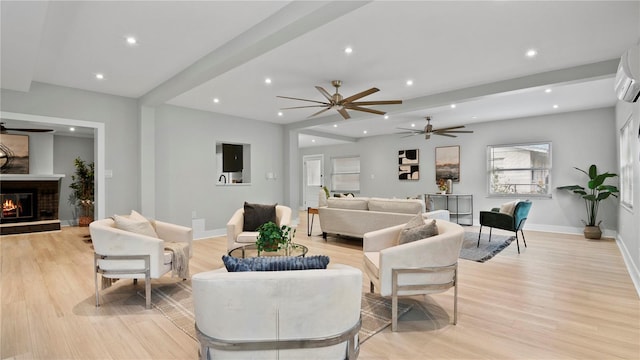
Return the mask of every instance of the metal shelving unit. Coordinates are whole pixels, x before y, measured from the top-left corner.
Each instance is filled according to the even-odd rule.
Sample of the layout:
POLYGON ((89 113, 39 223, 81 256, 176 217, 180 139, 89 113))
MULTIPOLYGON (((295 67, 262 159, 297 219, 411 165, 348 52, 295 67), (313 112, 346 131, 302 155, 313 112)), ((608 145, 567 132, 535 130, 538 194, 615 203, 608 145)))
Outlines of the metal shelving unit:
POLYGON ((433 210, 438 210, 442 209, 450 211, 451 220, 461 225, 466 225, 473 226, 473 195, 469 194, 425 194, 425 200, 428 204, 431 200, 433 204, 433 210))

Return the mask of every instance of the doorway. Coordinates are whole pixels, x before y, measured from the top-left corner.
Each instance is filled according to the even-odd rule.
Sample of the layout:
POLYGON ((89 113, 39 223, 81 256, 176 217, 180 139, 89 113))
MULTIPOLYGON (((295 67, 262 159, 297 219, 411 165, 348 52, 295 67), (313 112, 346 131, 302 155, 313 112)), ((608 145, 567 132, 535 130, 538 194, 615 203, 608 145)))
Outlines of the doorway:
POLYGON ((303 209, 306 209, 310 207, 317 208, 319 204, 318 201, 319 195, 324 185, 324 155, 320 154, 315 155, 307 155, 303 156, 303 177, 302 175, 303 182, 302 186, 303 190, 303 209))

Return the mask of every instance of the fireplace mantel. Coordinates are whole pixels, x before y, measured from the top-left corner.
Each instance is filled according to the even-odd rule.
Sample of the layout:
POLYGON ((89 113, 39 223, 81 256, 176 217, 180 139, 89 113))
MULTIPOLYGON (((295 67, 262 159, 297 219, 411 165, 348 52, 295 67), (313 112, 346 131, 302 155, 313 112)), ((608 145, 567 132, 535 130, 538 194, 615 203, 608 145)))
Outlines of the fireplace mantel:
POLYGON ((0 174, 0 181, 57 181, 65 177, 65 174, 0 174))

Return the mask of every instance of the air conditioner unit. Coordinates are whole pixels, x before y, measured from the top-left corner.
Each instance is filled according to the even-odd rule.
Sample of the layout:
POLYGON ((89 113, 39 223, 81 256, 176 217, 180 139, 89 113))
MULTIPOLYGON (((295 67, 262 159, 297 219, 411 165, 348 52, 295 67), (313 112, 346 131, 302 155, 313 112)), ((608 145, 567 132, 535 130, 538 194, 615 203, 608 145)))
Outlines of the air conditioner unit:
POLYGON ((615 80, 614 89, 618 98, 623 101, 630 102, 637 102, 640 95, 640 44, 636 44, 624 53, 621 58, 617 71, 615 80))

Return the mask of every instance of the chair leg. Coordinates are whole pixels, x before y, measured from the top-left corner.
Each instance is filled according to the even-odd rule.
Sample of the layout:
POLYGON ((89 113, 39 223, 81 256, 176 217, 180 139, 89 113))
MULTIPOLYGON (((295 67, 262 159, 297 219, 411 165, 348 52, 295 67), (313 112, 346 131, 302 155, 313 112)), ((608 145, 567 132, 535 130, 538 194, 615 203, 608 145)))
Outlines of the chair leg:
POLYGON ((396 294, 393 294, 392 297, 392 332, 395 332, 397 329, 398 316, 397 312, 398 304, 398 299, 396 294))
POLYGON ((146 308, 149 309, 151 308, 151 284, 150 273, 148 269, 147 270, 145 276, 145 292, 146 308))
POLYGON ((526 241, 523 230, 522 229, 520 230, 523 240, 523 242, 526 249, 527 246, 526 241))
POLYGON ((492 231, 492 227, 490 227, 490 231, 488 243, 489 242, 491 241, 492 231))
POLYGON ((518 233, 516 230, 515 235, 516 233, 516 239, 518 254, 520 254, 519 241, 518 233))
POLYGON ((99 296, 98 279, 98 275, 97 260, 94 260, 94 275, 95 293, 96 303, 96 307, 98 307, 100 306, 99 301, 99 296))
POLYGON ((370 282, 370 293, 374 293, 374 286, 373 282, 370 282))
POLYGON ((482 225, 480 225, 480 228, 478 236, 477 247, 479 247, 481 235, 482 229, 482 225))
POLYGON ((453 324, 456 325, 457 323, 457 301, 458 295, 457 278, 458 274, 457 267, 455 271, 454 269, 454 313, 453 324))

